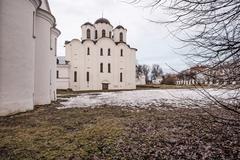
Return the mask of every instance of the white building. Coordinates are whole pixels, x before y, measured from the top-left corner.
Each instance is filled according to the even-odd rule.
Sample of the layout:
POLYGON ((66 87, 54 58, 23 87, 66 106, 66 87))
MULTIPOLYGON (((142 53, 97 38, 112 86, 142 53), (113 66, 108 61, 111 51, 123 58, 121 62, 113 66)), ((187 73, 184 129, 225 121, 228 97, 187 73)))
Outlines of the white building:
POLYGON ((144 74, 142 74, 138 77, 136 77, 136 85, 146 85, 146 78, 144 74))
POLYGON ((67 90, 65 89, 70 89, 70 79, 69 74, 70 66, 66 60, 65 62, 65 57, 58 57, 57 60, 57 79, 56 86, 57 84, 57 89, 62 89, 67 90))
POLYGON ((157 79, 152 80, 152 84, 158 85, 162 83, 163 81, 163 77, 162 76, 158 76, 158 77, 155 78, 157 79))
POLYGON ((33 109, 34 105, 39 105, 48 104, 56 98, 56 78, 55 74, 56 70, 56 58, 57 38, 60 34, 60 31, 56 27, 56 21, 50 10, 49 4, 47 0, 1 0, 0 3, 0 75, 0 116, 24 111, 33 109))
POLYGON ((134 89, 136 88, 135 74, 136 57, 136 53, 137 49, 130 47, 127 43, 127 29, 121 26, 113 27, 108 20, 104 18, 100 18, 93 24, 87 22, 81 26, 82 32, 82 36, 81 40, 77 39, 74 39, 65 43, 66 54, 65 61, 69 62, 66 64, 57 64, 57 73, 59 78, 57 82, 58 89, 65 89, 68 87, 74 91, 89 90, 105 90, 134 89), (68 70, 68 73, 65 71, 68 70))

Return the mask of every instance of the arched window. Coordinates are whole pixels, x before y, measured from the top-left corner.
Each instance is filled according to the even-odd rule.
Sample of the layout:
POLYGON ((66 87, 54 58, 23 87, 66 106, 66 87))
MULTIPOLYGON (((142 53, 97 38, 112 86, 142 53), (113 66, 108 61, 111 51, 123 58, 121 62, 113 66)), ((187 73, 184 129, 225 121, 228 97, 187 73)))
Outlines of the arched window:
POLYGON ((95 34, 95 39, 99 38, 98 37, 98 33, 96 29, 95 34))
POLYGON ((87 51, 87 55, 90 55, 90 48, 88 46, 87 51))
POLYGON ((111 73, 111 65, 112 64, 108 63, 108 73, 111 73))
POLYGON ((108 52, 108 56, 112 55, 111 54, 111 49, 109 47, 108 52))
POLYGON ((77 71, 74 71, 74 82, 77 82, 77 71))
POLYGON ((103 56, 103 49, 101 47, 100 52, 100 56, 103 56))
POLYGON ((91 33, 90 29, 87 29, 87 38, 91 39, 89 38, 91 38, 91 33))
POLYGON ((87 75, 87 82, 91 81, 90 80, 89 72, 88 71, 86 77, 87 75))
POLYGON ((102 37, 105 37, 106 35, 106 31, 104 30, 102 30, 102 37))
POLYGON ((103 63, 100 63, 100 72, 103 73, 103 63))
POLYGON ((120 32, 120 42, 123 42, 123 34, 124 33, 120 32))
POLYGON ((120 54, 121 57, 123 57, 123 49, 121 49, 120 54))
POLYGON ((120 82, 123 82, 123 73, 121 71, 120 76, 120 82))

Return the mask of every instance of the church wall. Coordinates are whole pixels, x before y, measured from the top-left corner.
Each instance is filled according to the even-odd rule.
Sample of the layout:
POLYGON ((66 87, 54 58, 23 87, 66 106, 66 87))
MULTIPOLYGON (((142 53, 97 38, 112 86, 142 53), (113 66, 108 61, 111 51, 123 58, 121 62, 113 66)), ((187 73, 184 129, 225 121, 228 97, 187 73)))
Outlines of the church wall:
POLYGON ((30 2, 29 0, 0 0, 0 23, 1 27, 0 32, 0 94, 0 116, 5 115, 12 113, 22 112, 28 110, 33 109, 33 103, 34 81, 34 49, 35 47, 33 35, 33 18, 34 20, 33 14, 36 8, 39 3, 39 1, 30 2))
POLYGON ((54 21, 51 16, 44 11, 40 10, 38 10, 37 15, 36 36, 35 60, 35 75, 34 96, 34 104, 37 105, 42 105, 51 103, 51 83, 52 85, 53 81, 51 78, 52 74, 57 74, 51 70, 51 29, 52 25, 53 27, 54 21))
POLYGON ((114 39, 115 42, 120 42, 120 34, 122 31, 123 35, 123 42, 126 42, 127 31, 123 29, 116 29, 116 27, 113 31, 114 39))
POLYGON ((68 89, 70 88, 70 84, 68 83, 70 83, 69 78, 70 80, 69 73, 69 65, 57 65, 57 70, 59 74, 59 78, 57 78, 57 80, 55 81, 57 81, 56 85, 57 89, 68 89))
POLYGON ((106 37, 109 37, 109 33, 110 31, 112 36, 113 35, 112 30, 113 27, 111 25, 103 23, 97 23, 99 24, 94 24, 98 34, 98 39, 102 38, 102 30, 105 30, 106 32, 106 37))
POLYGON ((60 31, 55 28, 51 28, 51 47, 50 45, 51 54, 49 55, 51 67, 50 65, 50 70, 51 74, 50 72, 51 78, 50 76, 51 80, 50 87, 51 92, 50 97, 51 95, 51 101, 55 101, 57 97, 56 92, 56 67, 57 45, 57 39, 60 34, 60 31))
POLYGON ((93 40, 95 39, 95 27, 94 27, 90 25, 85 25, 81 27, 82 29, 82 40, 88 39, 87 38, 87 29, 91 29, 90 30, 91 35, 90 33, 90 39, 93 40))
POLYGON ((78 41, 75 40, 66 46, 66 54, 71 56, 69 76, 70 76, 70 86, 74 91, 85 90, 102 90, 102 83, 109 83, 109 89, 136 89, 135 78, 135 67, 136 55, 134 50, 128 48, 128 46, 124 44, 120 44, 116 46, 112 39, 106 38, 102 38, 95 44, 91 41, 86 41, 82 44, 78 41), (74 82, 74 71, 78 72, 77 73, 77 82, 74 82), (100 73, 100 63, 103 63, 103 73, 100 73), (112 64, 111 65, 111 73, 108 73, 108 63, 112 64), (121 71, 123 74, 123 82, 120 82, 120 75, 121 71), (101 47, 103 50, 103 56, 100 56, 100 51, 101 47), (120 56, 120 52, 121 48, 123 51, 123 57, 120 56), (87 72, 89 72, 89 82, 87 82, 87 72), (91 49, 90 50, 90 55, 87 54, 87 48, 91 49), (110 47, 111 53, 108 57, 108 50, 110 47))
MULTIPOLYGON (((86 24, 82 26, 82 41, 75 39, 65 45, 66 56, 65 60, 69 62, 69 84, 70 88, 74 91, 87 90, 102 90, 102 84, 107 83, 110 90, 127 89, 136 89, 135 74, 136 54, 136 50, 129 48, 129 46, 124 43, 120 43, 116 44, 113 38, 108 36, 110 31, 113 36, 113 31, 119 35, 121 30, 123 33, 123 41, 126 41, 126 29, 118 29, 112 30, 113 28, 111 25, 103 23, 97 23, 92 26, 90 24, 86 24), (86 33, 88 28, 91 28, 91 35, 91 39, 86 39, 86 33), (98 32, 98 37, 97 41, 95 40, 95 28, 98 32), (124 74, 123 75, 123 82, 120 82, 120 73, 124 74), (111 66, 111 71, 112 72, 108 73, 108 64, 112 65, 111 66), (103 28, 106 32, 105 37, 102 37, 102 32, 103 28), (103 72, 100 72, 100 66, 101 62, 103 65, 103 72), (74 80, 74 75, 76 71, 77 75, 77 81, 74 80), (103 56, 100 55, 101 47, 103 50, 103 56), (109 57, 108 55, 108 48, 111 52, 109 57), (87 73, 89 73, 89 82, 87 79, 87 73), (121 56, 121 50, 123 50, 123 56, 121 56), (88 47, 89 49, 89 55, 88 52, 88 47), (94 34, 94 38, 92 36, 94 34)), ((59 70, 60 69, 60 65, 58 65, 59 70)), ((118 35, 119 41, 120 39, 118 35)), ((60 83, 64 83, 57 81, 60 83)))

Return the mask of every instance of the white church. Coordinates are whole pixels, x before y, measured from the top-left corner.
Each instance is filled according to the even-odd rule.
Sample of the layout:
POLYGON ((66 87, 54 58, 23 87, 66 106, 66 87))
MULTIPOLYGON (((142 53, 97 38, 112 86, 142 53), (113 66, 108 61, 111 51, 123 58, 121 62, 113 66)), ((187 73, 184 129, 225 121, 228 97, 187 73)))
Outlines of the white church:
POLYGON ((52 14, 47 0, 1 0, 0 3, 0 116, 6 115, 19 112, 22 112, 33 109, 34 105, 40 105, 49 104, 56 99, 56 57, 57 39, 61 32, 56 27, 56 22, 55 18, 52 14))
POLYGON ((73 91, 94 90, 115 90, 132 89, 136 89, 136 53, 137 49, 131 47, 127 43, 127 29, 120 25, 114 28, 108 20, 104 18, 99 18, 101 19, 96 20, 94 24, 87 22, 81 26, 82 32, 82 36, 81 40, 75 39, 65 42, 65 57, 59 57, 57 61, 57 89, 72 89, 73 91))

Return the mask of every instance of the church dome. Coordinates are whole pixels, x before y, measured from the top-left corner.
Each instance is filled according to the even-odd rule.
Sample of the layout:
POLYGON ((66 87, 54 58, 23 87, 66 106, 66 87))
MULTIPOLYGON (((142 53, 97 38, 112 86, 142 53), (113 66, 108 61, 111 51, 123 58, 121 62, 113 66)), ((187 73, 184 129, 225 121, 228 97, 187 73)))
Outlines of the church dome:
POLYGON ((109 21, 110 20, 108 20, 104 18, 100 18, 96 20, 95 23, 95 24, 102 23, 108 24, 111 25, 109 21))
POLYGON ((82 26, 87 25, 93 26, 94 25, 89 22, 84 23, 82 26))
POLYGON ((125 29, 123 26, 119 25, 115 28, 118 29, 125 29))

